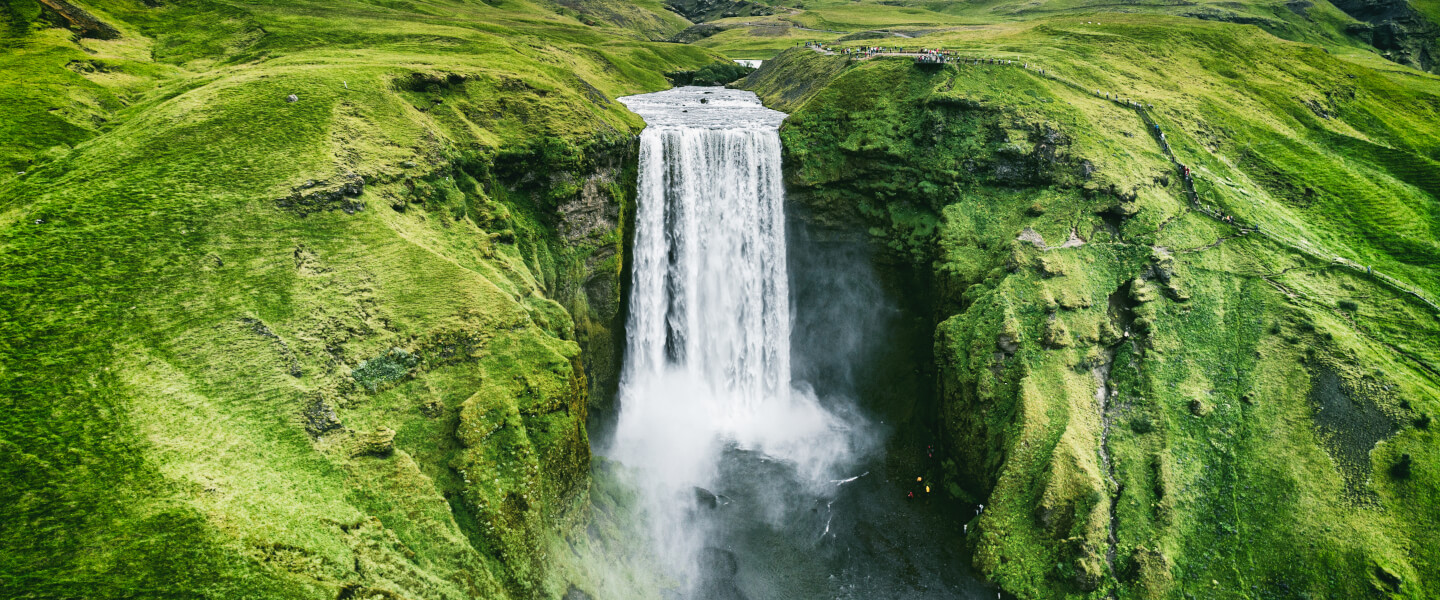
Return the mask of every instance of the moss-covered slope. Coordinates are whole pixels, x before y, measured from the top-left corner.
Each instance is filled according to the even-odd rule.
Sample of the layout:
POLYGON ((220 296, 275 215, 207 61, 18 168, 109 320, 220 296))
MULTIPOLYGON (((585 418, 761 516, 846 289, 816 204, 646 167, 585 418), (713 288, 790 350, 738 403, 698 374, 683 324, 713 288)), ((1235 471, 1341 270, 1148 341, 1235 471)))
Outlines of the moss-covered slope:
POLYGON ((966 538, 978 571, 1020 598, 1085 597, 1161 598, 1432 597, 1440 576, 1440 528, 1436 527, 1440 450, 1431 418, 1440 412, 1440 317, 1422 298, 1439 298, 1436 160, 1440 155, 1440 80, 1357 55, 1345 59, 1241 25, 1107 15, 1103 25, 1056 21, 974 28, 911 42, 1015 64, 917 65, 907 58, 852 61, 800 48, 782 55, 745 81, 769 102, 794 111, 783 130, 793 198, 825 225, 866 229, 894 263, 930 272, 942 434, 949 440, 943 471, 930 474, 954 495, 985 505, 966 538), (1175 159, 1195 172, 1196 204, 1157 135, 1162 131, 1175 159))
POLYGON ((661 72, 696 68, 716 59, 700 49, 637 42, 628 29, 584 24, 552 6, 522 2, 264 2, 99 0, 80 4, 119 34, 102 40, 38 2, 6 2, 0 62, 0 390, 0 583, 0 597, 522 598, 563 594, 570 551, 558 556, 548 546, 587 521, 589 452, 585 424, 590 391, 614 384, 623 221, 633 186, 637 120, 611 99, 668 86, 661 72))

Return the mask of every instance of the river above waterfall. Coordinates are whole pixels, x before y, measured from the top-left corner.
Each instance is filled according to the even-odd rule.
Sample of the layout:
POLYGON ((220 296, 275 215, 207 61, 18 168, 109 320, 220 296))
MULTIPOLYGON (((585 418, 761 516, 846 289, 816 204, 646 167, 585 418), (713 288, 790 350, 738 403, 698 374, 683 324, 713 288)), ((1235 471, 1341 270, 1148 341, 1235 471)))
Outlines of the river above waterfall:
MULTIPOLYGON (((720 88, 688 87, 619 99, 648 122, 642 135, 626 348, 618 400, 620 412, 608 454, 633 472, 654 550, 682 598, 701 600, 837 598, 987 598, 994 595, 969 576, 962 539, 965 506, 946 500, 900 469, 885 454, 893 429, 866 406, 858 387, 825 374, 823 382, 797 379, 795 365, 858 363, 865 347, 883 348, 889 309, 862 253, 795 243, 788 235, 778 128, 787 115, 763 107, 752 93, 720 88), (816 267, 802 274, 790 271, 792 248, 801 253, 797 263, 816 267), (797 349, 792 338, 821 342, 797 349)), ((866 364, 840 365, 839 370, 864 371, 866 364)), ((805 368, 806 373, 823 374, 836 370, 805 368)), ((934 459, 922 445, 913 450, 934 459)))

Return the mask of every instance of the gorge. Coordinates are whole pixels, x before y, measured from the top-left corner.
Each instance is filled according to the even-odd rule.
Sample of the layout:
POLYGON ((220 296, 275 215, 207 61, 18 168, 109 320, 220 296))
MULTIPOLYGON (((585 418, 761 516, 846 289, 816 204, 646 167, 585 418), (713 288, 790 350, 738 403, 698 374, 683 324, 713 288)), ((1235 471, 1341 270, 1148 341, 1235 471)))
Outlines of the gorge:
POLYGON ((671 0, 1 0, 0 21, 0 597, 29 599, 584 600, 1315 598, 1431 598, 1440 593, 1440 446, 1433 421, 1440 405, 1440 81, 1433 71, 1435 0, 1336 3, 873 0, 698 2, 671 0))
POLYGON ((792 377, 792 355, 813 363, 817 352, 839 355, 838 368, 864 371, 857 355, 886 331, 864 325, 887 304, 882 298, 863 298, 857 290, 877 286, 861 260, 825 267, 861 272, 815 305, 798 304, 789 290, 792 276, 812 283, 835 273, 791 274, 778 127, 785 115, 763 108, 752 92, 693 87, 619 99, 648 122, 640 137, 639 180, 627 351, 620 382, 619 415, 610 456, 635 470, 658 553, 690 597, 703 599, 762 598, 985 597, 983 587, 955 570, 954 525, 908 505, 927 502, 932 482, 897 485, 884 463, 883 425, 860 407, 854 388, 833 377, 822 400, 812 383, 792 377), (833 342, 811 349, 792 348, 792 325, 819 329, 800 333, 833 342), (802 319, 790 313, 830 310, 835 320, 802 319))

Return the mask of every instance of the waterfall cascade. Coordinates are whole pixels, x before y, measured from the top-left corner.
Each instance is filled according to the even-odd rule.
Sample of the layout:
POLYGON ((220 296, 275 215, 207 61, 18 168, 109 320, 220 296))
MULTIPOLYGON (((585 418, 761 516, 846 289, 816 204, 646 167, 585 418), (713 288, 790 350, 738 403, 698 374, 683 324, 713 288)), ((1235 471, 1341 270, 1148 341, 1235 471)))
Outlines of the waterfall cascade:
MULTIPOLYGON (((641 136, 639 187, 625 361, 622 367, 618 418, 609 454, 633 476, 656 555, 682 587, 678 596, 690 600, 831 600, 987 598, 994 595, 965 574, 959 523, 939 514, 908 466, 895 477, 879 449, 887 425, 864 418, 850 372, 869 369, 870 350, 885 349, 896 332, 889 306, 862 251, 819 248, 807 234, 787 243, 778 128, 786 115, 763 108, 751 92, 691 87, 619 99, 648 122, 641 136), (792 379, 792 357, 796 372, 823 378, 823 403, 807 382, 792 379), (802 271, 790 274, 786 257, 791 248, 802 271), (805 347, 792 348, 792 339, 807 340, 805 347), (797 296, 806 298, 805 306, 791 306, 797 296)), ((892 395, 915 395, 917 382, 883 389, 879 400, 904 405, 892 395)), ((914 465, 923 455, 923 445, 901 465, 914 465)), ((902 383, 909 371, 890 377, 902 383)))
MULTIPOLYGON (((827 470, 849 452, 841 422, 822 408, 812 395, 792 388, 790 361, 790 311, 778 127, 786 115, 762 107, 751 92, 693 87, 620 99, 649 125, 641 135, 640 173, 626 357, 621 376, 620 413, 611 454, 637 472, 660 553, 682 574, 691 573, 706 541, 706 520, 695 516, 696 497, 714 484, 726 451, 746 451, 794 469, 797 486, 826 482, 827 470)), ((769 502, 752 508, 760 518, 780 519, 785 507, 769 502)))

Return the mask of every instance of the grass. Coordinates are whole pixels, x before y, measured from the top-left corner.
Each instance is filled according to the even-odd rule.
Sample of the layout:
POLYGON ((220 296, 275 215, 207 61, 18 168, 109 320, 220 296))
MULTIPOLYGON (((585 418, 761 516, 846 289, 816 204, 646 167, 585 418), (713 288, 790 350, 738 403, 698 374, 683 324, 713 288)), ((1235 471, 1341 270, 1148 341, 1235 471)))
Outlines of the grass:
POLYGON ((1346 257, 1437 298, 1440 80, 1389 62, 1344 32, 1353 21, 1329 6, 1268 2, 1126 5, 1124 13, 1094 2, 771 2, 774 15, 717 20, 724 31, 690 45, 656 43, 688 25, 655 2, 493 0, 84 2, 85 8, 121 32, 117 40, 84 39, 49 24, 33 0, 11 0, 0 16, 0 496, 0 596, 23 598, 561 597, 574 588, 604 597, 660 597, 668 587, 635 545, 633 501, 622 466, 590 462, 586 417, 615 386, 625 230, 634 192, 636 118, 612 98, 667 87, 665 73, 697 71, 725 58, 774 58, 744 83, 791 116, 783 132, 788 175, 822 225, 868 232, 886 260, 930 272, 942 427, 954 457, 937 486, 988 505, 965 541, 981 574, 1018 597, 1431 597, 1440 574, 1435 429, 1424 418, 1440 414, 1440 322, 1428 308, 1323 257, 1346 257), (904 33, 885 42, 1032 63, 1052 74, 973 63, 922 69, 901 58, 856 62, 795 47, 873 29, 904 33), (1269 233, 1248 236, 1190 209, 1172 167, 1134 112, 1094 94, 1095 89, 1150 103, 1179 160, 1195 169, 1203 202, 1269 233), (1361 408, 1315 418, 1331 396, 1361 408), (590 230, 568 216, 609 215, 590 230), (1098 406, 1099 382, 1115 394, 1098 406))
MULTIPOLYGON (((638 120, 611 98, 667 87, 663 72, 698 69, 719 59, 705 49, 637 41, 646 25, 620 25, 529 2, 184 2, 156 7, 118 0, 85 5, 123 33, 117 41, 76 38, 22 11, 6 12, 0 118, 0 272, 1 516, 13 525, 0 534, 0 596, 28 598, 105 597, 326 598, 388 594, 410 597, 528 597, 566 584, 563 561, 544 560, 547 539, 583 529, 588 509, 587 374, 582 371, 581 345, 603 356, 615 326, 620 219, 581 239, 560 235, 565 205, 583 201, 623 207, 638 120), (316 437, 306 424, 331 411, 337 428, 316 437), (375 449, 387 431, 394 431, 394 453, 375 449)), ((597 382, 614 375, 612 366, 589 371, 597 382)))
POLYGON ((942 424, 956 459, 950 478, 988 506, 966 539, 979 572, 1018 597, 1426 597, 1435 578, 1434 527, 1415 516, 1434 511, 1435 474, 1390 475, 1401 454, 1427 453, 1435 435, 1412 421, 1440 409, 1436 314, 1362 275, 1312 257, 1339 254, 1371 265, 1433 295, 1440 286, 1421 265, 1433 263, 1435 193, 1428 173, 1438 146, 1433 112, 1440 82, 1354 54, 1328 53, 1245 26, 1116 13, 1097 26, 1051 17, 937 33, 906 43, 1040 65, 1076 87, 1018 68, 967 64, 923 69, 902 58, 851 62, 801 49, 783 54, 745 82, 770 103, 793 112, 782 131, 793 181, 812 212, 834 227, 866 228, 891 257, 932 272, 942 424), (1190 211, 1172 170, 1136 114, 1085 89, 1109 91, 1152 104, 1181 161, 1196 167, 1202 200, 1312 250, 1303 254, 1190 211), (1345 399, 1396 424, 1358 465, 1346 457, 1344 436, 1369 424, 1319 425, 1313 390, 1335 380, 1345 399), (1108 365, 1105 407, 1096 403, 1096 367, 1108 365), (1016 238, 1031 229, 1050 249, 1016 238), (1057 250, 1073 232, 1086 243, 1057 250), (1313 97, 1329 104, 1318 112, 1305 103, 1313 97))

